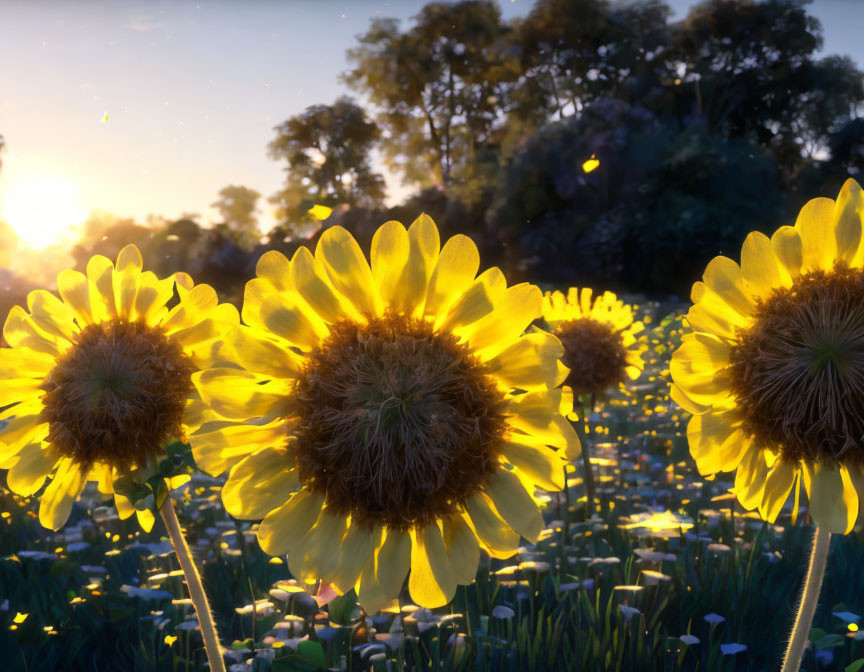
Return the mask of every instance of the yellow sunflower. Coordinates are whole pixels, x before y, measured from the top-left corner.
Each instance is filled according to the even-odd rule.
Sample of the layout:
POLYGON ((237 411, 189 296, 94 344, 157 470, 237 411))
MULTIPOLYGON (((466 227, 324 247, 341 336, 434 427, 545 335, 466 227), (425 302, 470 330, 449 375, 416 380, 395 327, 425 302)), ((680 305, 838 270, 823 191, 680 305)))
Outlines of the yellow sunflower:
POLYGON ((770 238, 753 231, 743 243, 740 266, 724 256, 714 258, 692 290, 693 304, 685 318, 691 330, 671 358, 672 398, 693 414, 687 429, 690 448, 701 474, 736 471, 734 489, 741 504, 749 509, 757 508, 766 520, 774 522, 794 488, 796 513, 801 483, 808 494, 810 512, 818 527, 830 532, 849 532, 856 521, 864 479, 864 246, 861 241, 864 203, 858 183, 848 179, 836 202, 826 198, 813 199, 803 207, 794 226, 781 226, 770 238))
POLYGON ((481 547, 497 558, 515 554, 521 535, 535 542, 544 525, 535 497, 535 486, 557 491, 563 487, 565 460, 579 453, 578 437, 560 412, 563 392, 556 390, 568 372, 560 361, 563 346, 553 334, 525 330, 541 314, 542 292, 530 283, 508 287, 501 271, 493 267, 476 277, 480 262, 476 246, 467 236, 455 235, 441 248, 436 224, 424 214, 409 229, 392 220, 376 230, 371 249, 371 268, 355 239, 340 226, 324 231, 314 254, 301 247, 290 261, 275 251, 260 258, 256 278, 247 283, 242 316, 246 324, 227 333, 221 355, 237 364, 192 375, 200 395, 226 421, 208 424, 190 438, 197 464, 214 475, 231 469, 222 497, 227 511, 238 518, 263 519, 256 534, 264 551, 286 556, 292 573, 306 582, 325 579, 343 592, 354 589, 369 612, 396 598, 410 569, 409 590, 416 603, 433 608, 451 601, 457 585, 473 581, 481 547))
POLYGON ((590 395, 599 397, 625 380, 638 378, 644 366, 642 357, 643 347, 636 336, 645 329, 642 321, 635 321, 632 307, 623 303, 613 292, 606 291, 595 299, 591 288, 569 288, 566 298, 561 291, 547 292, 543 300, 543 318, 564 346, 563 362, 571 370, 563 385, 572 389, 574 398, 590 395))
POLYGON ((240 322, 235 307, 218 303, 215 291, 207 285, 194 285, 189 275, 180 273, 162 280, 150 271, 142 272, 142 256, 133 244, 120 252, 115 266, 107 257, 96 255, 89 260, 85 274, 69 269, 59 273, 57 285, 60 298, 45 290, 35 290, 27 296, 27 311, 17 305, 10 310, 2 332, 7 347, 0 348, 0 456, 0 468, 8 469, 7 486, 24 497, 36 494, 50 476, 51 480, 41 496, 39 518, 42 525, 55 531, 64 525, 87 481, 96 481, 101 494, 113 495, 121 519, 136 513, 141 526, 148 531, 154 523, 153 513, 113 490, 116 479, 127 476, 141 482, 153 476, 166 444, 207 419, 209 412, 196 395, 190 376, 201 368, 212 366, 211 349, 223 330, 240 322), (171 309, 166 305, 175 295, 175 286, 179 299, 171 309))

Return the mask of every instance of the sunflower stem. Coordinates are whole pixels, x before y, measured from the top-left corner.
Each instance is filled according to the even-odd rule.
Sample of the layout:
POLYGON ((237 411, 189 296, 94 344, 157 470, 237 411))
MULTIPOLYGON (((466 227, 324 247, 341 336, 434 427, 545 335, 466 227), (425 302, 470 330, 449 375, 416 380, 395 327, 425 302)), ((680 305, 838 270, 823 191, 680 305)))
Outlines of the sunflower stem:
POLYGON ((588 429, 588 423, 590 415, 593 411, 595 404, 595 399, 592 394, 590 404, 585 404, 582 421, 583 429, 583 437, 581 454, 583 465, 583 474, 586 493, 586 500, 585 519, 589 520, 592 516, 594 512, 594 500, 595 494, 593 473, 593 469, 590 460, 590 433, 588 429))
POLYGON ((190 596, 194 606, 204 641, 206 654, 211 672, 226 672, 224 661, 214 621, 199 573, 194 563, 191 552, 178 521, 170 494, 159 509, 185 578, 190 596))
POLYGON ((811 628, 825 572, 830 545, 831 533, 816 526, 808 570, 797 614, 783 664, 781 672, 798 672, 811 628))

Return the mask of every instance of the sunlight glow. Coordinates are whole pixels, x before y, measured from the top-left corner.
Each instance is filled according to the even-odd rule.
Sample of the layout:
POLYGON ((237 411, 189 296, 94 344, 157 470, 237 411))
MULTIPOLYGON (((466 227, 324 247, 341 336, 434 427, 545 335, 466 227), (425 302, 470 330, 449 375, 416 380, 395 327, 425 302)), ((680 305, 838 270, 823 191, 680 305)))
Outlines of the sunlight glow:
POLYGON ((0 200, 0 218, 7 222, 25 245, 37 249, 61 242, 72 237, 75 228, 81 225, 85 219, 86 212, 78 203, 78 186, 74 181, 55 175, 37 173, 18 177, 9 184, 0 200))

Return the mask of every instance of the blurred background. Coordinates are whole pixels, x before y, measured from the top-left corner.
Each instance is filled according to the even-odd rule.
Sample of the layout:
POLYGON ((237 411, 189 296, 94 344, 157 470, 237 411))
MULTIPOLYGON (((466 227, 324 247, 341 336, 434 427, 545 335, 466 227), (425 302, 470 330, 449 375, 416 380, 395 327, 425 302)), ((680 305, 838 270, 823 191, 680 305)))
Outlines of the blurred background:
POLYGON ((60 268, 82 266, 94 252, 113 257, 125 243, 138 243, 148 267, 162 274, 183 269, 236 302, 262 251, 312 245, 322 229, 339 223, 366 244, 374 229, 389 218, 408 223, 423 210, 433 216, 444 234, 467 233, 482 247, 484 264, 501 266, 514 282, 525 278, 546 285, 585 284, 662 299, 686 296, 708 259, 721 252, 737 258, 745 233, 786 224, 809 197, 836 194, 843 180, 864 168, 863 48, 858 38, 864 9, 856 0, 740 0, 611 2, 607 0, 536 0, 436 2, 141 2, 131 1, 31 2, 4 0, 0 78, 0 315, 35 287, 52 286, 60 268))

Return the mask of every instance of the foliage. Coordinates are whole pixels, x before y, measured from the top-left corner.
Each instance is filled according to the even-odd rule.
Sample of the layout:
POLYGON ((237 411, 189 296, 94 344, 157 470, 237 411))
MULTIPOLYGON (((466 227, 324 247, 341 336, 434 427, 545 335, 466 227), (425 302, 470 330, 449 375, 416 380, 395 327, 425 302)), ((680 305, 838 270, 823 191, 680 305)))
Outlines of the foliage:
POLYGON ((514 158, 491 205, 488 217, 489 233, 496 236, 510 255, 507 265, 519 264, 527 277, 624 289, 650 287, 655 290, 685 294, 707 258, 719 253, 734 255, 749 230, 766 230, 787 212, 772 155, 747 140, 723 140, 697 124, 680 131, 668 125, 641 106, 630 106, 618 100, 595 101, 582 115, 548 126, 529 141, 514 158), (597 169, 586 173, 583 165, 590 156, 601 157, 597 169), (558 257, 563 263, 549 264, 558 257))
POLYGON ((772 231, 814 191, 828 193, 846 174, 858 172, 864 131, 855 116, 864 97, 864 74, 846 57, 818 55, 822 45, 821 26, 803 3, 786 0, 707 0, 692 7, 684 21, 670 23, 671 9, 661 0, 621 3, 604 0, 538 0, 526 18, 503 22, 495 3, 465 0, 451 4, 428 3, 405 30, 393 19, 376 18, 348 54, 352 67, 343 78, 373 105, 385 134, 381 144, 390 165, 420 189, 436 186, 463 203, 473 222, 485 220, 488 247, 501 242, 508 272, 538 268, 542 278, 684 294, 708 259, 721 250, 734 255, 733 239, 748 226, 772 231), (594 154, 602 167, 589 175, 579 167, 594 154))
POLYGON ((347 51, 354 68, 343 76, 347 83, 367 96, 378 110, 378 122, 388 135, 384 150, 390 166, 401 172, 407 180, 421 187, 436 185, 458 188, 483 176, 489 150, 494 150, 495 134, 506 90, 518 75, 518 60, 507 37, 510 29, 501 19, 499 7, 490 0, 464 0, 454 3, 432 2, 422 8, 411 28, 402 33, 394 19, 374 19, 369 30, 358 39, 360 45, 347 51))
POLYGON ((280 209, 279 219, 290 223, 308 220, 307 212, 314 204, 376 207, 384 197, 384 183, 381 175, 373 171, 370 162, 370 152, 379 140, 380 132, 375 123, 367 120, 365 111, 349 98, 343 97, 331 105, 313 105, 276 127, 276 138, 269 144, 269 152, 272 159, 288 161, 286 187, 274 198, 280 209))
POLYGON ((613 97, 632 102, 643 99, 664 77, 667 66, 664 53, 670 30, 667 21, 671 9, 659 0, 634 3, 613 3, 606 0, 545 0, 536 3, 526 18, 516 24, 517 43, 521 54, 521 82, 512 92, 511 110, 520 127, 527 123, 535 127, 551 120, 577 115, 597 99, 613 97))
POLYGON ((218 211, 223 221, 216 225, 217 230, 222 230, 239 246, 246 249, 251 249, 260 239, 257 216, 255 214, 260 193, 244 186, 228 185, 219 191, 219 198, 211 206, 218 211))

